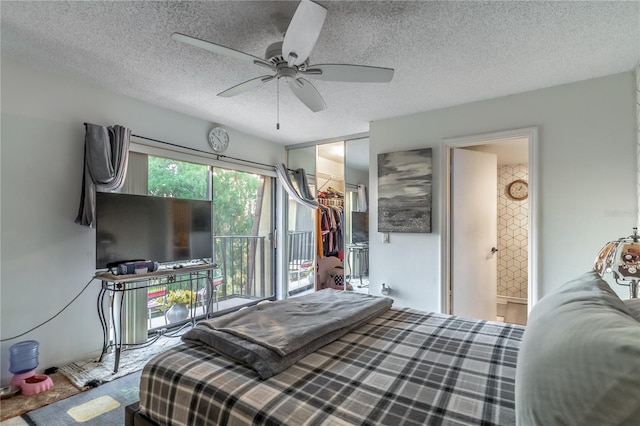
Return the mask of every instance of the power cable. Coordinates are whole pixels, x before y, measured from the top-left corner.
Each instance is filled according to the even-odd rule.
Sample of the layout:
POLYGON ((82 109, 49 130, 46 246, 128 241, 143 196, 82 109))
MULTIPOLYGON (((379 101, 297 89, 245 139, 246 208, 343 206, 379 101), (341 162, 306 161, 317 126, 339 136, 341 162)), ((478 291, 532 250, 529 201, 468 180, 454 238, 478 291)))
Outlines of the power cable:
POLYGON ((8 338, 0 339, 0 343, 1 342, 9 341, 23 336, 31 332, 53 320, 71 305, 87 288, 95 278, 91 278, 91 279, 77 295, 59 311, 55 315, 41 323, 26 331, 20 334, 8 338))

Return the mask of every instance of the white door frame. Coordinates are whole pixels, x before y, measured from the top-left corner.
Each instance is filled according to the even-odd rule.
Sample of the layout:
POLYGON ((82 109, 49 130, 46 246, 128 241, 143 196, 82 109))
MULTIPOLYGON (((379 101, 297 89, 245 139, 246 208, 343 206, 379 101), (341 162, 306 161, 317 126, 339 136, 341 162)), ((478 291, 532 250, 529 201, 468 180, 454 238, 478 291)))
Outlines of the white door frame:
POLYGON ((452 138, 446 138, 441 141, 441 167, 443 179, 441 185, 440 197, 442 230, 441 247, 442 256, 441 261, 441 312, 451 313, 451 195, 451 149, 463 147, 488 144, 502 140, 517 138, 528 138, 528 160, 529 192, 528 201, 529 209, 528 232, 528 311, 538 300, 539 287, 538 278, 538 194, 538 131, 537 127, 524 128, 452 138))

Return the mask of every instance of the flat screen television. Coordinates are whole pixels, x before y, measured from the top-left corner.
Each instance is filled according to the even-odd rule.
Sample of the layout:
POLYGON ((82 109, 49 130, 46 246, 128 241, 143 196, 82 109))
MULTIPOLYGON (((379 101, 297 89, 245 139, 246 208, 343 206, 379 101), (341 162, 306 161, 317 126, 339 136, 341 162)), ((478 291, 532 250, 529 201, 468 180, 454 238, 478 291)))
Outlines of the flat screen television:
POLYGON ((369 235, 368 230, 369 226, 368 221, 368 212, 360 212, 352 211, 351 214, 351 240, 352 244, 361 244, 369 242, 369 235))
POLYGON ((96 192, 96 269, 103 269, 116 262, 136 260, 150 260, 162 263, 203 259, 212 260, 212 205, 211 201, 146 196, 116 193, 96 192))

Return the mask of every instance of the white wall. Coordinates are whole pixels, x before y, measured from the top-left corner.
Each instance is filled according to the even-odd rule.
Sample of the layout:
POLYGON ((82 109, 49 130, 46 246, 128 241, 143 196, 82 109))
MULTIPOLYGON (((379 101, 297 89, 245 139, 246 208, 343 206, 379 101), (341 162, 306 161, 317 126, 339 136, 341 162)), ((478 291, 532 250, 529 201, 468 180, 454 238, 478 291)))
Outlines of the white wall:
MULTIPOLYGON (((595 257, 606 241, 630 234, 636 222, 636 205, 635 80, 632 72, 611 76, 418 114, 372 122, 370 132, 370 275, 373 294, 378 294, 382 281, 392 286, 396 306, 408 306, 431 311, 439 311, 441 298, 441 203, 441 172, 440 167, 441 139, 537 126, 539 131, 538 189, 539 297, 570 279, 592 268, 595 257), (426 147, 434 148, 432 234, 391 234, 389 244, 383 244, 381 234, 377 232, 377 154, 426 147)), ((613 288, 624 298, 628 298, 627 288, 612 284, 613 288)))
MULTIPOLYGON (((95 272, 95 230, 74 224, 79 202, 83 164, 84 122, 106 125, 120 124, 130 128, 136 134, 207 151, 206 135, 213 124, 152 105, 61 76, 31 69, 2 56, 1 81, 1 208, 0 337, 5 339, 27 330, 51 317, 80 292, 95 272)), ((102 333, 96 309, 96 301, 100 283, 94 280, 83 294, 55 319, 25 336, 2 343, 0 349, 2 385, 9 380, 9 347, 18 341, 34 339, 40 342, 40 369, 63 364, 99 354, 102 344, 102 333)), ((285 161, 285 154, 283 146, 230 129, 231 143, 226 155, 269 164, 285 161)))

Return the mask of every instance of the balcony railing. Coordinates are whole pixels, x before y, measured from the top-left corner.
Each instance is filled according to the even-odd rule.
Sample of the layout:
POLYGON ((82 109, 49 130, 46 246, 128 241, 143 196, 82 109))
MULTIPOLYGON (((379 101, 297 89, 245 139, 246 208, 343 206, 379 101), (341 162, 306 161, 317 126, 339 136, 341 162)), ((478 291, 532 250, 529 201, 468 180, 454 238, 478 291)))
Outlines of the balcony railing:
MULTIPOLYGON (((210 313, 237 308, 261 299, 268 298, 274 295, 274 286, 267 282, 266 253, 267 245, 266 236, 216 236, 213 241, 214 247, 213 263, 217 263, 218 268, 213 271, 213 289, 217 294, 213 296, 210 313)), ((147 312, 148 330, 167 327, 168 323, 165 317, 165 312, 169 307, 166 303, 166 297, 171 290, 179 289, 192 290, 196 295, 196 301, 189 313, 188 322, 191 317, 202 318, 206 312, 205 306, 207 286, 205 278, 196 278, 192 289, 188 283, 180 283, 170 278, 158 279, 154 286, 149 288, 147 292, 147 312)))
POLYGON ((288 231, 288 253, 289 269, 290 271, 303 269, 313 265, 314 259, 314 240, 312 231, 288 231))
POLYGON ((289 231, 287 236, 288 258, 288 293, 290 296, 311 290, 313 287, 315 275, 314 265, 315 263, 315 247, 313 235, 313 231, 289 231))
POLYGON ((221 287, 222 299, 233 297, 245 297, 253 299, 259 299, 273 296, 273 288, 267 286, 266 273, 266 236, 216 236, 214 240, 214 255, 213 262, 219 265, 218 273, 223 277, 223 283, 221 287))

